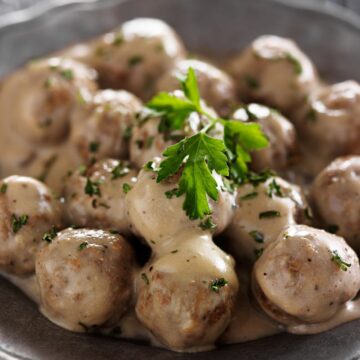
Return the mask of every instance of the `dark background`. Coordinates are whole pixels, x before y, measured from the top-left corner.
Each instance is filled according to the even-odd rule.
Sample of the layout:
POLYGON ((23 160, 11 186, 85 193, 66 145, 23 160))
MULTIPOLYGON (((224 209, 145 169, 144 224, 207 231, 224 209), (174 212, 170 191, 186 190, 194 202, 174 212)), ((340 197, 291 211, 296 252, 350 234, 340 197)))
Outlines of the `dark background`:
MULTIPOLYGON (((54 2, 54 0, 0 0, 0 15, 5 14, 9 12, 23 9, 36 4, 48 2, 54 2)), ((306 2, 311 3, 319 3, 325 6, 329 3, 335 3, 339 5, 343 6, 356 12, 360 15, 360 0, 302 0, 305 4, 306 2)), ((300 0, 287 0, 289 3, 294 2, 300 2, 300 0)))

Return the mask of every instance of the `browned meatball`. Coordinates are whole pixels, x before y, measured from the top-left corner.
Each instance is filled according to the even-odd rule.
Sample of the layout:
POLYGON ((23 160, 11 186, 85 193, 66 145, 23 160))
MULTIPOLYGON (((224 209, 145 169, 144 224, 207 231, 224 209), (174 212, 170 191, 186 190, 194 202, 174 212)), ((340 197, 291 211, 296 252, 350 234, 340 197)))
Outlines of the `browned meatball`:
POLYGON ((136 172, 127 166, 127 164, 118 160, 108 159, 98 162, 88 168, 82 167, 70 175, 66 181, 65 192, 65 207, 67 218, 69 223, 84 227, 90 227, 113 230, 117 230, 122 233, 129 233, 129 222, 126 215, 125 204, 126 186, 133 187, 136 180, 136 172))
POLYGON ((148 18, 138 18, 133 20, 125 22, 120 28, 109 33, 94 41, 91 45, 92 53, 85 58, 86 62, 93 66, 99 71, 100 79, 105 87, 126 89, 143 99, 148 99, 154 94, 155 82, 166 70, 172 67, 177 60, 184 58, 185 52, 182 42, 172 28, 161 20, 148 18))
POLYGON ((255 264, 253 272, 253 288, 255 296, 263 310, 269 315, 278 321, 285 324, 318 323, 325 321, 333 317, 347 301, 351 300, 357 293, 360 287, 360 271, 358 257, 342 238, 324 231, 303 225, 292 225, 287 228, 279 235, 278 239, 267 247, 263 254, 255 264))
POLYGON ((39 252, 36 261, 36 274, 40 291, 41 307, 43 314, 56 324, 73 331, 82 332, 96 326, 107 327, 115 325, 130 306, 132 290, 132 273, 134 265, 132 250, 123 237, 101 230, 79 229, 67 229, 57 234, 52 241, 39 252))
POLYGON ((246 101, 259 101, 275 107, 286 114, 292 111, 303 102, 306 97, 312 90, 318 86, 318 81, 316 71, 311 62, 292 40, 271 35, 265 35, 254 40, 251 45, 233 60, 230 67, 230 72, 235 78, 240 98, 246 101))
POLYGON ((61 228, 62 224, 62 216, 60 203, 54 196, 49 188, 42 183, 29 177, 11 176, 4 179, 0 182, 0 268, 11 274, 20 275, 29 275, 35 270, 35 255, 45 242, 42 239, 44 234, 48 232, 53 228, 61 228))
POLYGON ((111 157, 125 159, 128 155, 128 149, 132 128, 135 124, 136 113, 141 110, 141 102, 133 95, 125 91, 119 91, 105 90, 97 93, 91 102, 80 104, 72 114, 72 128, 70 140, 74 145, 84 160, 87 161, 92 158, 102 159, 107 157, 111 157))
POLYGON ((269 169, 278 170, 283 170, 289 165, 296 152, 297 145, 295 128, 290 122, 277 111, 262 105, 253 103, 235 110, 232 118, 242 121, 253 121, 258 123, 261 125, 262 129, 269 141, 269 144, 266 148, 252 152, 251 156, 252 158, 251 166, 254 171, 261 171, 269 169))
POLYGON ((360 156, 350 156, 339 158, 326 167, 317 177, 314 182, 311 189, 311 199, 322 226, 336 232, 338 235, 343 236, 346 240, 356 251, 360 251, 360 156))
POLYGON ((231 257, 226 254, 213 244, 211 236, 196 233, 192 231, 182 234, 174 240, 166 253, 146 266, 138 276, 138 297, 136 307, 136 313, 141 322, 151 331, 160 342, 173 350, 180 351, 202 350, 210 348, 228 325, 230 320, 238 287, 238 281, 234 269, 234 263, 231 257))

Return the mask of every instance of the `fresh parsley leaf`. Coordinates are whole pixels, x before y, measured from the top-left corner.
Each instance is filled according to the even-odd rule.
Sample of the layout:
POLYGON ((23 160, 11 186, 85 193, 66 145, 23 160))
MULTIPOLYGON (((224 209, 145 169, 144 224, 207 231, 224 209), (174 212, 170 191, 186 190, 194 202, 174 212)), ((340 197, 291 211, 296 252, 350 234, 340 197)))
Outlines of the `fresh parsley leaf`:
POLYGON ((146 106, 161 115, 163 122, 162 130, 179 130, 182 128, 185 121, 189 116, 193 112, 197 110, 196 106, 193 103, 186 99, 181 99, 172 94, 162 92, 153 98, 146 106))
POLYGON ((219 278, 212 281, 211 282, 209 286, 210 290, 215 291, 213 292, 219 293, 220 288, 223 287, 228 284, 228 281, 226 279, 222 278, 219 278))
POLYGON ((335 262, 342 271, 347 271, 350 266, 351 268, 351 263, 348 263, 343 260, 339 254, 337 250, 333 250, 332 253, 331 261, 335 262))
POLYGON ((212 138, 201 132, 189 138, 186 138, 178 143, 167 148, 163 154, 167 158, 161 162, 157 178, 157 183, 176 173, 186 159, 185 165, 180 178, 178 196, 185 194, 185 199, 183 208, 190 219, 201 219, 206 215, 211 214, 211 210, 209 205, 207 196, 216 201, 218 197, 217 183, 212 175, 212 171, 216 171, 220 175, 228 176, 229 172, 224 143, 220 140, 212 138))
POLYGON ((230 175, 231 179, 238 183, 243 183, 248 170, 248 164, 251 160, 250 151, 261 149, 268 145, 268 141, 261 129, 261 125, 254 123, 245 123, 233 120, 224 121, 224 140, 230 162, 230 175))
POLYGON ((201 108, 200 105, 200 95, 196 78, 195 71, 190 67, 188 71, 187 75, 185 79, 180 81, 181 87, 187 99, 188 99, 195 105, 198 110, 201 108))

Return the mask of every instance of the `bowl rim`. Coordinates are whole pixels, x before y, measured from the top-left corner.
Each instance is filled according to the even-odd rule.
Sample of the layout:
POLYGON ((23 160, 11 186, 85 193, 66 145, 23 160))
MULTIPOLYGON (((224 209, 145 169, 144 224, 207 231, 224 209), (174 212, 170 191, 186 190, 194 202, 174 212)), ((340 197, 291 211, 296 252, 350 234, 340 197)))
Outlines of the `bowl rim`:
MULTIPOLYGON (((42 1, 32 5, 27 8, 7 13, 0 15, 0 34, 22 24, 27 24, 35 22, 44 17, 50 16, 52 12, 63 11, 70 7, 74 8, 78 11, 91 11, 100 8, 105 8, 114 6, 123 3, 137 0, 52 0, 46 1, 42 1)), ((293 9, 306 10, 326 15, 351 27, 360 32, 360 15, 355 12, 336 3, 327 1, 323 3, 312 0, 292 0, 290 3, 289 0, 266 0, 278 4, 285 7, 288 7, 293 9)))

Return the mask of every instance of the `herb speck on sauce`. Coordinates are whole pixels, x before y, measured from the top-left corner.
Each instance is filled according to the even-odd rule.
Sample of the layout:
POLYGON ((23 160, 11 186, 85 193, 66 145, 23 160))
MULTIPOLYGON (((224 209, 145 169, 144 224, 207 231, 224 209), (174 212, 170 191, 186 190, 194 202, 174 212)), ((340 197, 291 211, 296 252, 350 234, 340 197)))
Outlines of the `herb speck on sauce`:
POLYGON ((228 284, 228 281, 226 279, 222 278, 217 278, 219 279, 212 280, 209 285, 210 290, 214 292, 219 293, 220 289, 228 284))
POLYGON ((11 224, 13 232, 16 233, 25 225, 28 223, 29 216, 24 214, 25 215, 18 216, 14 214, 12 214, 11 217, 11 224))

